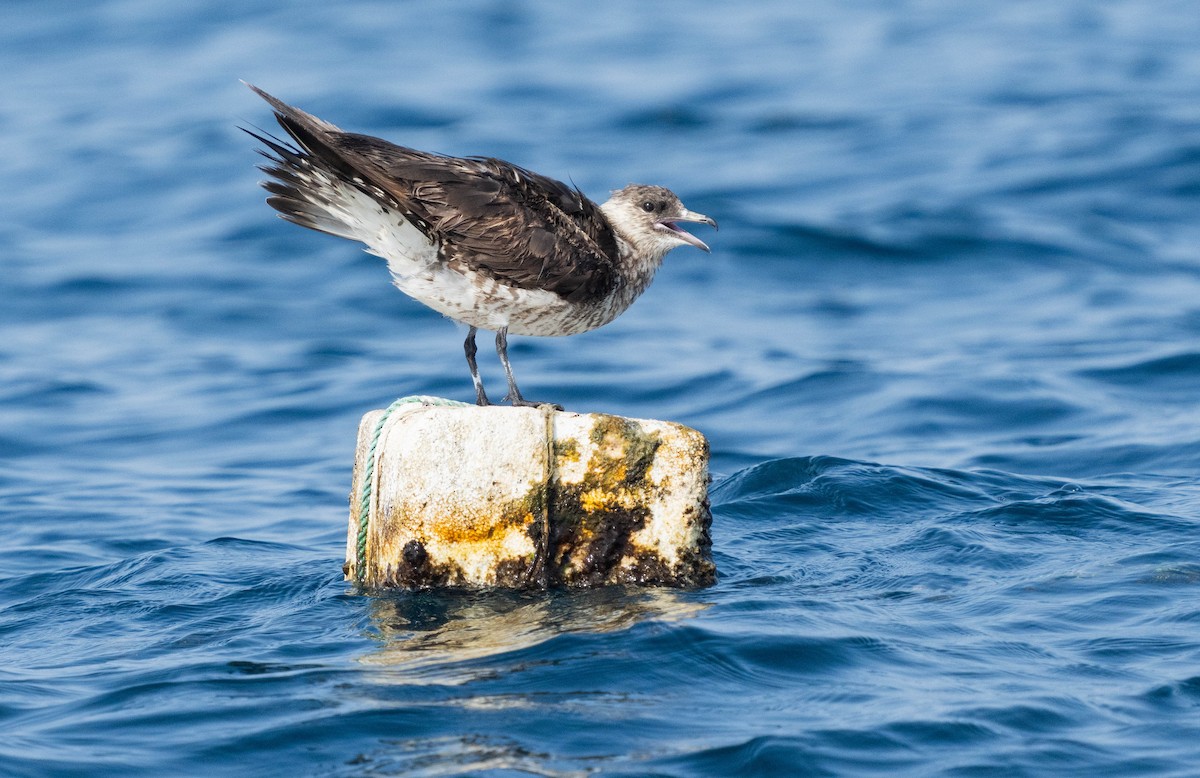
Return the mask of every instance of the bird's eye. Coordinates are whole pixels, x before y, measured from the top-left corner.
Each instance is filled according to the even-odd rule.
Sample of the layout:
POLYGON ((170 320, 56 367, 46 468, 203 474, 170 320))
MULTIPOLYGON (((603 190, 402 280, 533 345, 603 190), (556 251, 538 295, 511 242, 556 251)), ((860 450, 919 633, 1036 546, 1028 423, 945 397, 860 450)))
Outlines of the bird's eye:
POLYGON ((643 210, 649 213, 655 212, 656 208, 654 203, 650 201, 645 201, 642 205, 643 210))

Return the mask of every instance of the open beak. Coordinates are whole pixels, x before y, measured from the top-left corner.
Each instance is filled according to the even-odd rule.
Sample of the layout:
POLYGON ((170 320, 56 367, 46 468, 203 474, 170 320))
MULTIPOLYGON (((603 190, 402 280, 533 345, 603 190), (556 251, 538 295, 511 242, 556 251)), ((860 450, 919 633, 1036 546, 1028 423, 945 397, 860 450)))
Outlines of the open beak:
POLYGON ((699 213, 685 210, 682 214, 664 218, 658 221, 656 225, 670 232, 679 239, 693 246, 706 252, 711 253, 710 249, 704 242, 677 226, 678 222, 704 223, 718 230, 718 224, 714 219, 699 213))

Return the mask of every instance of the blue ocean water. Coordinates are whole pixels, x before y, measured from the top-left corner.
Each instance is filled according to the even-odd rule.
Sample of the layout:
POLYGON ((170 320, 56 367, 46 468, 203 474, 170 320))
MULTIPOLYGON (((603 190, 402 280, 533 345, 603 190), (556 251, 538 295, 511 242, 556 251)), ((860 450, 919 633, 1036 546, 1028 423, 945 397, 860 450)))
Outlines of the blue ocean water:
MULTIPOLYGON (((0 4, 0 775, 369 775, 1196 775, 1200 749, 1200 18, 1184 0, 1017 2, 504 3, 16 2, 0 4), (384 264, 348 243, 283 224, 263 203, 253 144, 235 125, 271 126, 268 110, 237 79, 245 79, 344 127, 451 154, 492 154, 571 182, 597 198, 631 181, 661 183, 722 224, 710 255, 676 250, 645 297, 609 327, 570 339, 513 338, 510 351, 524 391, 574 408, 681 421, 704 432, 713 444, 715 587, 363 597, 341 579, 351 460, 358 417, 410 392, 471 399, 459 329, 389 288, 384 264)), ((498 397, 503 377, 491 358, 481 367, 498 397)))

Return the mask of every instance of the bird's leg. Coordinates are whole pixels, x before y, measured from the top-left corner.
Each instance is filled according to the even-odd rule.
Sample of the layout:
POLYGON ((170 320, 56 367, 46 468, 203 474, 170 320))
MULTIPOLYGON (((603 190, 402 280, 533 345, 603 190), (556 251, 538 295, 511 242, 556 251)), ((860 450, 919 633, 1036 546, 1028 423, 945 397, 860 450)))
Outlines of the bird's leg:
POLYGON ((508 394, 504 399, 510 402, 515 406, 529 404, 522 396, 516 384, 512 369, 507 354, 507 327, 502 327, 496 333, 496 349, 506 375, 508 384, 508 394))
MULTIPOLYGON (((504 399, 508 401, 514 406, 534 407, 545 404, 537 402, 525 400, 522 396, 516 384, 512 369, 507 354, 507 327, 502 327, 496 334, 496 346, 497 352, 506 374, 509 389, 508 394, 504 399)), ((558 410, 562 410, 561 406, 554 405, 558 410)))
POLYGON ((477 328, 470 325, 468 335, 464 343, 464 349, 474 385, 477 399, 477 405, 482 406, 490 405, 481 378, 479 374, 475 357, 477 352, 475 340, 477 328))

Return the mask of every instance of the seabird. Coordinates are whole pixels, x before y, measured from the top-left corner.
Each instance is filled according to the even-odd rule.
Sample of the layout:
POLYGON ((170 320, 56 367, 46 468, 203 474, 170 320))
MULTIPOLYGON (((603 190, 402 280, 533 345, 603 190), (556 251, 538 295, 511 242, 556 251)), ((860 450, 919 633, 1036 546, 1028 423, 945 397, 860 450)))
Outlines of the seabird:
POLYGON ((507 400, 514 405, 538 405, 522 398, 507 356, 507 334, 562 337, 604 326, 626 310, 649 285, 667 252, 685 244, 709 252, 709 246, 677 225, 683 221, 718 226, 712 218, 686 209, 674 192, 659 186, 633 184, 613 192, 609 200, 598 206, 576 188, 496 158, 447 156, 406 148, 372 136, 346 132, 247 84, 274 109, 275 117, 292 142, 258 131, 242 128, 266 147, 259 152, 271 162, 259 168, 272 178, 261 185, 272 195, 266 201, 286 220, 311 229, 364 243, 367 251, 386 260, 394 285, 410 297, 470 328, 464 346, 479 406, 490 404, 476 365, 476 330, 496 331, 496 350, 508 380, 507 400))

